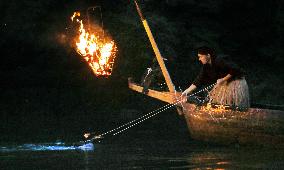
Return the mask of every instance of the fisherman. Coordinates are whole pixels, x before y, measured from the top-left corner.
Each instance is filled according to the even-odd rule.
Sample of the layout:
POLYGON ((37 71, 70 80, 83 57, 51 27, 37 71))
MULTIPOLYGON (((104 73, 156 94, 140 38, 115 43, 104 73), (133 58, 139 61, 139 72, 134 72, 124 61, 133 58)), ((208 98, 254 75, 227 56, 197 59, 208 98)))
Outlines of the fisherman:
POLYGON ((205 46, 203 46, 197 49, 198 57, 199 61, 203 64, 203 66, 199 74, 190 86, 184 91, 181 96, 183 102, 186 102, 188 100, 187 95, 192 93, 196 89, 202 86, 210 85, 216 83, 212 90, 208 93, 209 101, 210 103, 220 105, 228 106, 231 108, 235 108, 239 110, 246 110, 250 107, 249 100, 249 91, 247 83, 244 76, 244 71, 241 69, 234 63, 228 60, 224 57, 216 57, 214 50, 205 46))

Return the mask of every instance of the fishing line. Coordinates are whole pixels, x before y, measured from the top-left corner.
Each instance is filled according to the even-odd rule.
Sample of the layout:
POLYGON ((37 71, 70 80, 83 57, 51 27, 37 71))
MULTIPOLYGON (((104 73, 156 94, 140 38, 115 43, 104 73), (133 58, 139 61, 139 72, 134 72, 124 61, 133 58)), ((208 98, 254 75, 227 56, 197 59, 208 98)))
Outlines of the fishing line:
POLYGON ((106 132, 100 135, 97 135, 90 139, 85 142, 90 142, 95 140, 96 139, 100 139, 107 134, 108 134, 114 131, 121 129, 121 128, 126 126, 127 125, 131 124, 132 125, 128 126, 125 128, 117 132, 112 134, 114 136, 134 126, 160 113, 176 105, 180 102, 182 101, 178 101, 175 103, 168 104, 147 114, 132 121, 120 126, 116 128, 106 132), (146 117, 147 116, 149 117, 146 117), (145 117, 147 118, 144 118, 145 117), (143 118, 145 119, 142 119, 143 118), (141 119, 143 120, 140 120, 141 119), (141 121, 138 121, 139 120, 141 121), (137 121, 139 122, 136 122, 137 121), (134 123, 135 122, 137 123, 134 123))
MULTIPOLYGON (((96 135, 101 137, 102 137, 112 132, 122 128, 123 127, 124 127, 141 119, 151 114, 155 113, 155 112, 160 110, 164 108, 165 107, 167 107, 173 104, 168 104, 164 106, 148 113, 149 114, 143 115, 143 116, 131 121, 124 124, 118 127, 103 133, 100 135, 96 135)), ((96 134, 94 133, 96 132, 92 132, 88 134, 93 135, 96 134)), ((93 137, 92 139, 90 140, 93 140, 93 137)), ((96 136, 94 138, 95 139, 96 136)))
MULTIPOLYGON (((141 123, 146 120, 166 110, 172 107, 177 105, 178 103, 182 103, 182 100, 178 100, 177 102, 166 105, 167 107, 163 109, 161 108, 159 108, 163 110, 158 111, 158 112, 151 115, 141 120, 140 121, 133 124, 113 134, 113 136, 117 135, 117 134, 121 133, 126 130, 140 123, 141 123)), ((213 84, 199 91, 188 96, 189 97, 193 96, 210 88, 214 86, 216 83, 213 84)), ((140 120, 142 118, 141 116, 140 120)), ((143 116, 144 117, 147 115, 143 116)))
POLYGON ((114 136, 121 133, 126 130, 140 123, 141 123, 146 120, 164 111, 174 106, 180 102, 181 101, 179 101, 175 103, 170 105, 170 106, 167 107, 162 110, 147 117, 141 120, 140 121, 133 124, 113 134, 113 136, 114 136))
MULTIPOLYGON (((113 133, 113 137, 114 136, 136 125, 141 123, 146 120, 168 109, 172 107, 177 105, 178 103, 182 103, 182 100, 176 100, 178 101, 174 103, 170 103, 155 110, 150 112, 147 114, 134 120, 124 124, 118 127, 108 131, 99 135, 97 135, 92 138, 86 141, 92 141, 96 139, 99 139, 108 134, 115 131, 120 129, 125 126, 127 127, 115 133, 113 133), (129 126, 126 125, 131 125, 129 126), (147 116, 149 117, 146 117, 147 116), (143 118, 145 119, 142 119, 143 118), (143 120, 140 120, 141 119, 143 120), (141 121, 138 121, 139 120, 141 121)), ((211 88, 217 84, 215 83, 190 95, 187 97, 191 97, 195 95, 211 88)), ((91 132, 93 133, 88 133, 91 134, 95 134, 95 132, 91 132)))

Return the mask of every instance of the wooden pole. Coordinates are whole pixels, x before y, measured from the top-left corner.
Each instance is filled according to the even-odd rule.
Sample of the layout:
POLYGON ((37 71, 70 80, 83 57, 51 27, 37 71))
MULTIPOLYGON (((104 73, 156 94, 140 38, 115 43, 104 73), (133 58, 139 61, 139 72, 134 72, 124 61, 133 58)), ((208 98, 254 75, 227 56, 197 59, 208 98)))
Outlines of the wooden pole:
POLYGON ((157 45, 151 31, 149 26, 140 9, 136 0, 134 0, 136 7, 137 10, 141 20, 145 29, 151 44, 155 54, 158 62, 162 71, 164 77, 167 85, 169 89, 170 92, 175 92, 175 88, 174 84, 173 84, 167 69, 164 62, 163 57, 161 55, 157 45))
MULTIPOLYGON (((141 10, 136 0, 134 0, 136 7, 138 13, 145 29, 149 39, 152 47, 156 56, 157 60, 162 71, 162 73, 165 79, 167 86, 168 87, 170 92, 174 93, 175 91, 175 87, 173 83, 166 67, 162 56, 161 55, 157 45, 153 36, 150 28, 146 20, 143 15, 141 10)), ((177 106, 177 110, 180 116, 181 114, 182 116, 183 112, 182 109, 178 107, 177 106)))

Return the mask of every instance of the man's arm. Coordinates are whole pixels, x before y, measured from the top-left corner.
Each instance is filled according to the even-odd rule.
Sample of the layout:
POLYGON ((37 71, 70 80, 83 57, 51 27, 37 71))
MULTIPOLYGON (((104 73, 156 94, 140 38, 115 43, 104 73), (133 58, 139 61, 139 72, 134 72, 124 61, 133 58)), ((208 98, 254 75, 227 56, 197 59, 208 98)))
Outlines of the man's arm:
POLYGON ((193 91, 197 88, 196 85, 192 84, 190 84, 192 85, 183 92, 182 93, 180 97, 181 97, 181 101, 183 102, 187 102, 187 94, 191 93, 193 91))
POLYGON ((219 84, 219 85, 224 83, 231 79, 232 75, 231 74, 227 74, 226 76, 222 78, 217 80, 217 84, 219 84))
POLYGON ((196 85, 192 84, 191 85, 191 86, 185 90, 185 91, 181 94, 186 96, 189 92, 190 93, 196 89, 197 88, 196 85))

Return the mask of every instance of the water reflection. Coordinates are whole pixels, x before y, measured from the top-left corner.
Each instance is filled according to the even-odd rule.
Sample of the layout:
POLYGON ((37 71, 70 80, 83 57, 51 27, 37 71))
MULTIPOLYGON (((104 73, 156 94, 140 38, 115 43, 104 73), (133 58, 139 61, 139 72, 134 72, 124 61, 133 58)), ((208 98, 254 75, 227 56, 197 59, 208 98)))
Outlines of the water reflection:
POLYGON ((145 141, 133 139, 131 143, 112 142, 96 144, 76 145, 70 145, 62 143, 28 144, 13 146, 4 146, 0 147, 0 162, 8 169, 15 169, 19 168, 26 169, 68 169, 72 170, 83 169, 87 170, 92 169, 216 169, 220 170, 225 169, 283 169, 284 165, 282 160, 284 156, 283 151, 266 149, 259 149, 207 146, 193 143, 176 141, 156 140, 145 141), (96 152, 84 151, 87 149, 94 150, 96 145, 96 152))
POLYGON ((284 152, 280 150, 260 149, 254 149, 244 148, 240 149, 232 148, 227 148, 224 147, 220 148, 208 148, 204 149, 203 147, 199 149, 195 148, 186 154, 182 154, 179 156, 160 156, 153 157, 144 162, 144 166, 147 165, 147 166, 160 167, 168 169, 212 169, 216 170, 235 169, 283 169, 284 163, 282 160, 284 156, 284 152))
POLYGON ((0 152, 7 152, 26 151, 55 151, 74 150, 78 150, 89 151, 93 151, 95 147, 94 146, 92 143, 84 143, 82 142, 75 145, 76 144, 69 145, 71 144, 66 144, 63 142, 56 142, 54 143, 50 143, 32 144, 26 144, 20 145, 0 146, 0 152))
POLYGON ((179 158, 172 158, 168 159, 171 163, 172 164, 171 168, 177 169, 181 168, 194 169, 206 169, 223 170, 228 168, 231 167, 231 162, 226 155, 222 154, 218 155, 219 154, 209 153, 205 153, 207 152, 203 153, 193 153, 189 155, 179 158))
POLYGON ((0 165, 8 170, 17 169, 63 169, 73 170, 82 169, 86 170, 97 169, 220 169, 284 169, 284 164, 283 159, 284 155, 284 151, 261 148, 240 147, 218 146, 207 144, 203 144, 199 142, 190 140, 184 140, 184 138, 165 138, 160 140, 161 136, 148 137, 139 134, 135 137, 132 135, 126 136, 120 136, 120 138, 110 138, 113 140, 105 140, 100 143, 91 144, 91 143, 83 144, 68 144, 63 142, 43 143, 38 144, 8 145, 0 145, 0 165))

